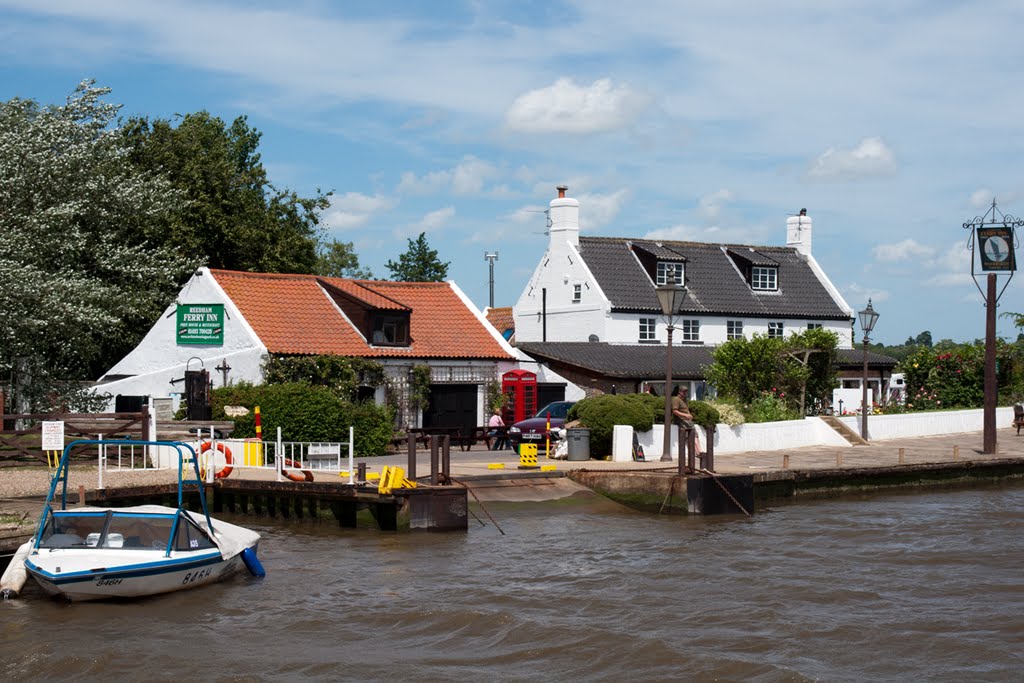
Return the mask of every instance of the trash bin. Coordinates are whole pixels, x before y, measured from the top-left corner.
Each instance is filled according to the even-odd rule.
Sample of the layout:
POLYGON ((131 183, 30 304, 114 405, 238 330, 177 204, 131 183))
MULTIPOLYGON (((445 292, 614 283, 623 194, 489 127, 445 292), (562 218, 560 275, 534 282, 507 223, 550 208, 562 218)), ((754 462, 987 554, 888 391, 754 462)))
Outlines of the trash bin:
POLYGON ((572 461, 585 461, 590 459, 590 429, 575 428, 567 430, 568 447, 567 452, 567 460, 572 461))

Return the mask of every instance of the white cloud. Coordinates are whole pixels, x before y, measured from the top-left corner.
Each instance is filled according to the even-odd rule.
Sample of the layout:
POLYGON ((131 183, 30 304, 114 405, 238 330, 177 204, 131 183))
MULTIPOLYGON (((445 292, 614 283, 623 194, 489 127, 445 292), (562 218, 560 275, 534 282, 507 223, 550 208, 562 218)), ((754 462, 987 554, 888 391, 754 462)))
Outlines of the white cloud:
POLYGON ((485 182, 499 176, 499 170, 492 164, 472 156, 466 156, 461 162, 452 168, 428 172, 420 176, 412 172, 403 172, 397 190, 398 192, 414 194, 432 194, 448 189, 458 196, 477 195, 489 195, 493 192, 503 196, 508 194, 508 188, 503 185, 485 191, 485 182))
POLYGON ((807 174, 809 178, 817 180, 847 180, 890 175, 894 174, 898 167, 894 154, 881 138, 877 137, 864 138, 856 147, 849 149, 829 148, 812 163, 807 174))
POLYGON ((850 305, 859 310, 866 305, 869 299, 873 305, 890 299, 890 293, 886 290, 871 286, 867 286, 857 283, 853 283, 844 288, 844 297, 850 305), (857 301, 864 302, 859 306, 853 304, 857 301))
POLYGON ((572 79, 560 78, 552 85, 522 94, 512 104, 506 114, 506 124, 511 130, 530 133, 555 133, 588 134, 620 128, 630 123, 647 103, 648 98, 637 92, 627 84, 614 85, 610 79, 598 79, 588 86, 577 85, 572 79))
POLYGON ((449 206, 427 213, 417 224, 417 229, 424 232, 436 230, 442 227, 455 215, 456 211, 454 207, 449 206))
POLYGON ((330 207, 324 215, 324 221, 328 229, 347 230, 365 225, 373 214, 390 209, 394 206, 395 200, 378 195, 370 196, 354 192, 350 192, 332 198, 330 207))
POLYGON ((909 238, 900 242, 880 245, 873 248, 872 252, 876 260, 882 262, 890 262, 930 260, 935 256, 936 251, 933 247, 921 244, 914 240, 909 238))
POLYGON ((974 191, 970 196, 968 203, 971 208, 976 209, 986 209, 990 207, 994 194, 992 190, 985 188, 974 191))
POLYGON ((723 206, 733 199, 733 192, 723 188, 700 198, 698 211, 704 218, 712 221, 716 219, 720 216, 723 206))
POLYGON ((622 207, 629 198, 630 194, 628 190, 622 189, 608 195, 596 194, 583 194, 578 197, 580 208, 580 217, 581 231, 592 231, 611 222, 619 213, 622 207))

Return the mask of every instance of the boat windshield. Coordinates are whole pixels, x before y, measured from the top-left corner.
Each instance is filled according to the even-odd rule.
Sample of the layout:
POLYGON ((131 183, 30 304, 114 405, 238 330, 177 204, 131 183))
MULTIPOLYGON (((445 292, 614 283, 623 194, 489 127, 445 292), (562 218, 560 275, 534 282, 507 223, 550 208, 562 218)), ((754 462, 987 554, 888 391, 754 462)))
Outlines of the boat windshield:
MULTIPOLYGON (((44 530, 40 544, 40 548, 67 548, 72 547, 134 549, 166 549, 176 515, 166 515, 104 511, 81 513, 60 511, 53 514, 44 530)), ((174 550, 192 550, 215 547, 205 532, 186 517, 182 516, 178 528, 174 546, 174 550)))

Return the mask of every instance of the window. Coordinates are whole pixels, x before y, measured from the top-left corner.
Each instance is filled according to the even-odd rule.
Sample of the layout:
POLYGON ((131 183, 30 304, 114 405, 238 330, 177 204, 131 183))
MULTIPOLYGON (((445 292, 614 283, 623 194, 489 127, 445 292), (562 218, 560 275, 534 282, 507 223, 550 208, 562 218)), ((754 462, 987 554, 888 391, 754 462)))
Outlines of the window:
POLYGON ((639 342, 651 342, 656 341, 655 331, 656 325, 656 318, 639 318, 639 342))
POLYGON ((823 323, 809 322, 807 325, 807 329, 809 330, 818 329, 822 329, 823 327, 823 323))
POLYGON ((783 338, 784 325, 782 322, 768 322, 768 338, 783 338))
POLYGON ((743 322, 738 320, 729 320, 727 323, 727 340, 739 339, 743 338, 743 322))
POLYGON ((372 344, 383 345, 400 345, 405 346, 409 344, 409 321, 407 316, 397 315, 378 314, 374 316, 371 338, 372 344))
POLYGON ((682 337, 682 341, 687 341, 694 342, 700 340, 699 333, 700 329, 699 320, 693 319, 681 320, 682 337))
POLYGON ((582 294, 582 285, 576 283, 573 287, 573 303, 580 303, 582 294))
POLYGON ((773 267, 753 266, 751 270, 751 287, 755 290, 777 290, 777 268, 773 267))
POLYGON ((678 286, 682 286, 684 279, 684 267, 683 263, 659 262, 657 264, 656 285, 661 286, 671 282, 678 286))

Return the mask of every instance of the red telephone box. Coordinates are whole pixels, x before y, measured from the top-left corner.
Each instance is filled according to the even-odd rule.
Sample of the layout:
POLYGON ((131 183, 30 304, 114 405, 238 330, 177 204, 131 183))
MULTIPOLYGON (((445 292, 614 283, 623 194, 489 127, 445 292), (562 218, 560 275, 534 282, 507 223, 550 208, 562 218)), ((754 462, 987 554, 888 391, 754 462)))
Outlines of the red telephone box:
POLYGON ((535 373, 527 370, 512 370, 502 374, 502 390, 507 398, 502 417, 506 424, 510 425, 533 416, 538 411, 537 400, 537 379, 535 373))

